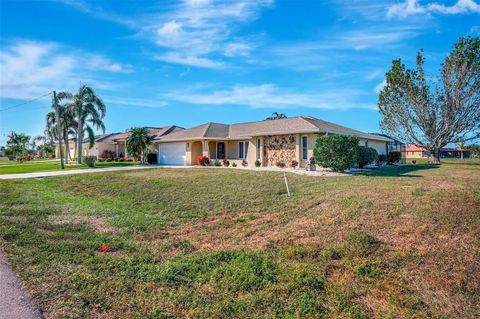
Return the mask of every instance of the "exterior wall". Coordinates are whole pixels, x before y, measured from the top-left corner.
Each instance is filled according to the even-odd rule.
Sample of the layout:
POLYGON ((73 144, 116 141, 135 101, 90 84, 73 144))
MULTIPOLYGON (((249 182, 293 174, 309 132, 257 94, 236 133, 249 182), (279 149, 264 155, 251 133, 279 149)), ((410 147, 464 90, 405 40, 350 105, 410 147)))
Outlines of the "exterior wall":
POLYGON ((367 139, 360 139, 359 145, 361 146, 365 146, 365 142, 368 141, 368 147, 372 147, 372 148, 376 149, 379 155, 383 154, 384 156, 386 153, 386 148, 387 142, 373 140, 367 139))
POLYGON ((287 166, 291 166, 292 161, 297 159, 297 144, 298 136, 293 134, 289 135, 284 135, 266 136, 263 138, 264 142, 263 149, 263 159, 264 165, 269 166, 275 166, 277 162, 284 162, 287 166))
POLYGON ((429 157, 429 154, 427 152, 423 151, 406 151, 406 158, 422 158, 429 157))

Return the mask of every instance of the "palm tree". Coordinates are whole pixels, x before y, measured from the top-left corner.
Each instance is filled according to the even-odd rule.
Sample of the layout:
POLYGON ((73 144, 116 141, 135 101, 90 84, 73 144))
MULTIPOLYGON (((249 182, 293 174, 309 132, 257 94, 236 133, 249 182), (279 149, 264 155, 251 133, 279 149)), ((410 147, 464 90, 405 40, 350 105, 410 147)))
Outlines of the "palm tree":
POLYGON ((30 136, 27 135, 23 133, 19 133, 11 132, 7 137, 7 142, 6 140, 7 148, 8 148, 12 151, 13 155, 17 157, 23 157, 27 153, 27 149, 30 142, 30 136))
POLYGON ((126 141, 127 152, 137 159, 140 158, 141 162, 144 163, 145 155, 148 151, 151 144, 155 136, 151 135, 149 129, 144 127, 136 127, 129 130, 130 135, 128 137, 126 141))
POLYGON ((266 120, 270 120, 285 119, 288 117, 283 113, 274 112, 273 114, 272 112, 272 116, 266 118, 266 120))
POLYGON ((82 150, 83 136, 85 131, 88 133, 90 142, 92 141, 91 136, 94 136, 93 127, 100 129, 105 133, 105 126, 103 121, 106 111, 105 105, 100 97, 96 95, 95 91, 90 86, 82 85, 77 93, 73 97, 73 101, 71 105, 73 109, 77 123, 77 128, 76 132, 77 136, 78 162, 80 165, 82 162, 82 150), (89 123, 93 126, 88 125, 89 123))
MULTIPOLYGON (((70 104, 60 104, 61 101, 71 99, 72 95, 68 92, 59 92, 57 95, 57 99, 56 103, 59 108, 60 119, 61 135, 65 144, 65 149, 66 153, 65 159, 67 163, 69 156, 71 160, 69 141, 69 136, 74 134, 75 121, 74 114, 73 110, 70 104)), ((56 123, 57 125, 57 120, 55 111, 50 111, 52 112, 47 113, 46 120, 46 132, 56 140, 58 140, 56 123)), ((54 109, 55 105, 55 101, 53 101, 52 106, 54 109)))

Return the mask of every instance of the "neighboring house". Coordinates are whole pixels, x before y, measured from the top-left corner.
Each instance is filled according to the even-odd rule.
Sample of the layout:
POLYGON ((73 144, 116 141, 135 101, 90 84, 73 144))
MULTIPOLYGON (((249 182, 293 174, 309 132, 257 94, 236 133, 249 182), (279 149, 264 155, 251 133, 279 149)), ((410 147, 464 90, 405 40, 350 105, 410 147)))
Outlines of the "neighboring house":
MULTIPOLYGON (((439 154, 440 158, 469 158, 470 154, 467 150, 460 148, 442 148, 439 154)), ((405 153, 406 158, 410 159, 419 158, 426 158, 430 157, 430 152, 423 148, 419 147, 415 145, 408 145, 405 149, 405 153)))
POLYGON ((226 159, 239 165, 254 166, 256 159, 260 161, 262 166, 272 166, 279 162, 283 162, 289 166, 295 160, 303 167, 313 155, 313 150, 318 136, 330 134, 344 134, 358 136, 360 140, 360 145, 370 146, 376 149, 379 154, 386 154, 388 141, 392 143, 392 139, 383 136, 366 133, 308 116, 301 116, 292 118, 233 124, 207 123, 189 129, 181 130, 155 138, 159 145, 158 154, 158 160, 160 165, 195 165, 198 156, 207 156, 213 160, 221 160, 226 159))
MULTIPOLYGON (((121 132, 97 135, 94 144, 90 149, 88 138, 84 138, 82 146, 82 150, 83 156, 96 156, 97 158, 101 157, 104 151, 113 151, 116 157, 123 157, 128 155, 126 149, 126 140, 130 134, 128 131, 126 132, 121 132)), ((157 138, 162 136, 179 130, 183 130, 183 128, 173 125, 160 127, 148 127, 150 134, 154 135, 157 138)), ((70 153, 72 154, 72 158, 76 157, 76 144, 73 138, 70 144, 70 153)), ((59 157, 58 151, 58 147, 56 147, 56 156, 59 157)), ((152 148, 156 151, 159 148, 156 145, 152 148)))

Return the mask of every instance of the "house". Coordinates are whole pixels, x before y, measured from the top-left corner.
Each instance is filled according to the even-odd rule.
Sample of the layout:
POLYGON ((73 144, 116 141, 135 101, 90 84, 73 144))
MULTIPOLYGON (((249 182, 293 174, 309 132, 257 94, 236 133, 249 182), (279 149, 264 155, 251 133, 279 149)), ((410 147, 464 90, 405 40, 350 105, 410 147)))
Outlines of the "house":
MULTIPOLYGON (((88 138, 84 138, 82 146, 82 150, 83 156, 96 156, 97 158, 101 158, 103 151, 110 151, 115 153, 115 157, 123 157, 128 155, 126 149, 126 140, 130 134, 128 131, 126 132, 121 132, 105 134, 96 135, 94 144, 90 149, 88 138)), ((175 125, 168 125, 170 126, 156 127, 148 127, 150 134, 155 136, 157 138, 167 134, 169 134, 178 130, 183 130, 183 128, 175 125)), ((76 158, 76 140, 72 139, 70 143, 70 151, 72 158, 76 158)), ((56 146, 56 156, 59 157, 58 148, 56 146)), ((157 145, 154 150, 158 149, 157 145)), ((65 148, 64 144, 62 148, 65 148)))
MULTIPOLYGON (((461 148, 441 148, 439 155, 440 158, 469 158, 469 151, 461 148)), ((407 159, 426 158, 430 157, 430 152, 423 148, 419 147, 415 145, 408 145, 405 149, 405 155, 407 159)))
POLYGON ((405 155, 406 154, 405 150, 406 144, 401 141, 394 138, 385 134, 379 133, 372 133, 370 134, 378 135, 391 139, 391 142, 387 142, 386 146, 387 148, 386 154, 387 152, 387 154, 391 152, 400 152, 401 156, 401 163, 405 163, 406 158, 405 155))
POLYGON ((379 154, 387 154, 387 142, 393 142, 390 138, 378 135, 366 133, 308 116, 300 116, 291 118, 234 124, 207 123, 188 129, 177 131, 157 137, 155 141, 158 145, 158 163, 162 165, 195 165, 198 156, 206 156, 213 160, 227 160, 238 165, 254 167, 256 159, 260 161, 262 166, 272 166, 279 162, 283 162, 289 166, 296 160, 302 168, 313 155, 313 151, 316 140, 320 135, 337 134, 353 135, 360 138, 360 145, 370 146, 376 149, 379 154))

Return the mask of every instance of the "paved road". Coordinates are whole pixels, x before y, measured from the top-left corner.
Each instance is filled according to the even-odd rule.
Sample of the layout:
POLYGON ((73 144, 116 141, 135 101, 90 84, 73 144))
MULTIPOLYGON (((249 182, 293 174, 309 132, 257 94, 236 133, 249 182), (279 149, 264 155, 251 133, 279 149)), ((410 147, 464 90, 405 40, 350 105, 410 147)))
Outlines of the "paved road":
POLYGON ((39 319, 44 318, 41 312, 28 295, 23 291, 21 283, 19 279, 13 271, 7 261, 1 249, 0 250, 0 318, 5 319, 39 319))
POLYGON ((129 170, 145 169, 152 168, 157 168, 160 166, 125 166, 121 167, 114 167, 83 169, 75 169, 51 171, 39 172, 26 173, 12 174, 6 174, 0 175, 0 179, 19 179, 34 178, 54 176, 72 175, 79 174, 95 173, 104 172, 120 171, 129 170))

